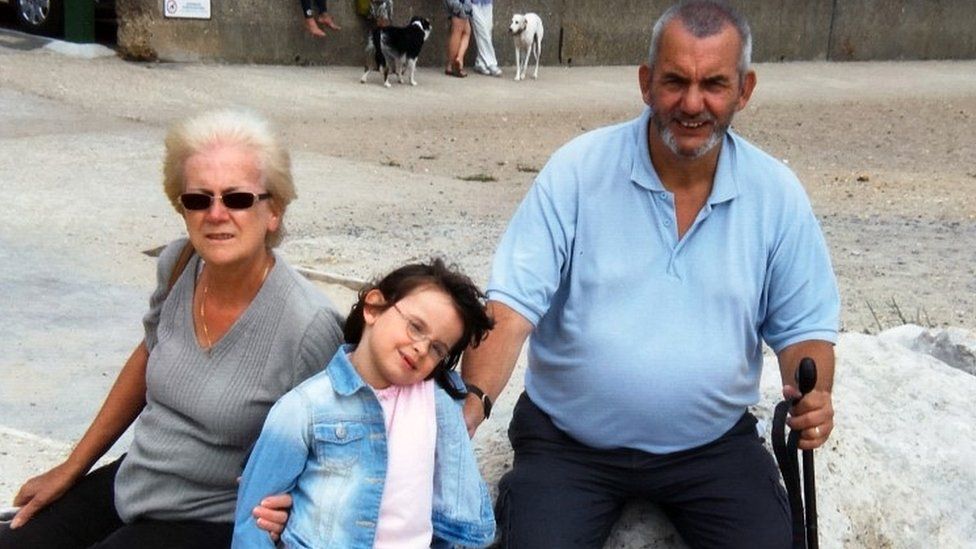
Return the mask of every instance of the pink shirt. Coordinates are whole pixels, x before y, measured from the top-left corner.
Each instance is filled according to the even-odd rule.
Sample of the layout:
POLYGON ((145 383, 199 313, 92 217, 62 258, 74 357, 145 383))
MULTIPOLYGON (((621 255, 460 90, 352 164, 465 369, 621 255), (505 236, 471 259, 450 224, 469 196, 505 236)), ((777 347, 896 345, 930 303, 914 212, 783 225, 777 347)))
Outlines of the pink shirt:
POLYGON ((409 386, 392 386, 381 390, 374 389, 384 412, 388 446, 388 468, 381 502, 374 547, 386 549, 401 548, 416 549, 430 547, 433 532, 432 521, 433 478, 436 436, 436 419, 434 381, 428 380, 409 386))

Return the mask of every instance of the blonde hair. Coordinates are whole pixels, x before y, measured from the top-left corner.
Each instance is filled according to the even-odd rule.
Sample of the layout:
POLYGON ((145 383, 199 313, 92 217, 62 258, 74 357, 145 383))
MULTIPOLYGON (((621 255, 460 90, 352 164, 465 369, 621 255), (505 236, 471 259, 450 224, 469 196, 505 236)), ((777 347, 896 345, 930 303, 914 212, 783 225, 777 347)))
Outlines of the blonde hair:
POLYGON ((163 184, 165 193, 178 213, 184 214, 179 198, 185 189, 184 168, 188 159, 216 145, 236 145, 254 152, 261 175, 261 182, 270 195, 271 206, 280 218, 278 231, 266 233, 266 243, 268 247, 277 246, 285 236, 284 215, 289 203, 297 196, 291 172, 290 156, 274 136, 267 121, 253 112, 230 109, 206 112, 186 119, 170 128, 165 139, 165 154, 163 168, 163 184))

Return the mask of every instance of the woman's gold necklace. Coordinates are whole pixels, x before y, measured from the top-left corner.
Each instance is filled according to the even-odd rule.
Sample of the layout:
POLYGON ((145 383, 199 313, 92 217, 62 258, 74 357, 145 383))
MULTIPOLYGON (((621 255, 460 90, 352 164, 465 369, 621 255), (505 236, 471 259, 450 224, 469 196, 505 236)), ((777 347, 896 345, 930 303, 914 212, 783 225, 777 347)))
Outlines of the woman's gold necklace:
MULTIPOLYGON (((209 350, 214 346, 207 326, 205 311, 205 305, 208 294, 209 283, 204 280, 203 293, 200 308, 200 314, 201 322, 208 349, 209 350)), ((260 286, 262 286, 268 275, 273 264, 273 259, 269 257, 269 260, 262 276, 260 286)))

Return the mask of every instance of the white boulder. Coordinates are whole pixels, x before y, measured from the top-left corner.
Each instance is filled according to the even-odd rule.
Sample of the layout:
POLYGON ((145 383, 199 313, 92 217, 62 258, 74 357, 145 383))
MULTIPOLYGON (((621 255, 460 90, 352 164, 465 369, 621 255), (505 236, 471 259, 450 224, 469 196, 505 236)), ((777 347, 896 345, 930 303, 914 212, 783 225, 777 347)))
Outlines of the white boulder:
MULTIPOLYGON (((971 404, 976 394, 976 377, 935 357, 947 348, 943 342, 924 347, 919 332, 907 338, 917 345, 904 345, 904 337, 886 333, 879 337, 857 334, 842 334, 836 350, 837 364, 834 388, 835 429, 827 445, 816 451, 818 520, 820 547, 954 548, 973 547, 976 542, 976 460, 976 408, 971 404)), ((520 392, 523 372, 521 363, 509 386, 497 404, 491 420, 482 426, 474 441, 484 473, 493 491, 501 475, 511 467, 511 449, 505 434, 515 400, 520 392)), ((615 548, 674 548, 687 547, 660 511, 651 505, 637 502, 627 508, 605 547, 615 548)), ((775 357, 768 357, 763 371, 761 403, 753 411, 765 425, 767 442, 775 404, 781 400, 781 382, 775 357)), ((976 347, 964 345, 973 335, 963 330, 950 330, 925 337, 935 342, 946 341, 971 351, 976 347)))

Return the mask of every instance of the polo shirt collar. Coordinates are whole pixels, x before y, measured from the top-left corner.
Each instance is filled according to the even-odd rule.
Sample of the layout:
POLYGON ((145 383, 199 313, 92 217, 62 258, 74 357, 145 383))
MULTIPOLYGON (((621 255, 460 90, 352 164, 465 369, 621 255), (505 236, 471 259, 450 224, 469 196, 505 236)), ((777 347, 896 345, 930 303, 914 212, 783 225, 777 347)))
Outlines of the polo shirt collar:
MULTIPOLYGON (((635 149, 631 170, 631 179, 634 183, 651 191, 662 192, 667 192, 656 172, 651 162, 647 134, 652 110, 646 106, 644 111, 633 125, 635 149)), ((726 135, 720 153, 712 190, 708 200, 709 206, 731 200, 739 194, 739 186, 734 174, 735 154, 735 138, 730 130, 726 135)))
POLYGON ((736 177, 736 141, 730 129, 725 135, 719 157, 712 190, 708 200, 709 206, 732 200, 739 194, 739 186, 736 177))

